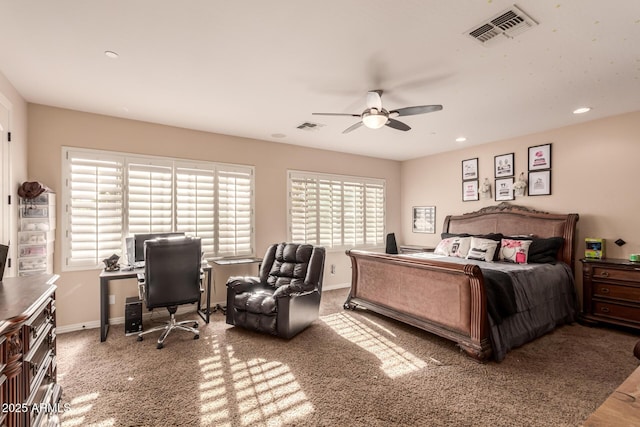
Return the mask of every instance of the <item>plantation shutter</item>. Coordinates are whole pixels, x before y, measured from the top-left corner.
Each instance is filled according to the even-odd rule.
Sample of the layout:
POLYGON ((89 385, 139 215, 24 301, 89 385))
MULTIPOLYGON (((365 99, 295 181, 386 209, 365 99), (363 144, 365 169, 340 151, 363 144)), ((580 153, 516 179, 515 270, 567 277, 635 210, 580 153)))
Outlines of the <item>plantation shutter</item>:
POLYGON ((313 178, 309 178, 302 176, 295 176, 290 174, 289 191, 289 199, 290 233, 292 242, 318 244, 318 221, 319 193, 317 181, 313 178))
POLYGON ((176 170, 176 230, 186 234, 201 237, 202 250, 207 258, 212 258, 215 254, 214 240, 215 236, 215 172, 213 167, 206 168, 195 165, 177 165, 176 170))
POLYGON ((330 248, 381 245, 384 240, 385 210, 384 181, 364 178, 345 177, 290 171, 289 176, 289 228, 291 241, 325 246, 330 248))
POLYGON ((217 174, 218 182, 218 241, 217 256, 230 256, 249 255, 253 253, 252 241, 253 215, 252 203, 253 195, 253 170, 249 168, 220 166, 217 174))
POLYGON ((162 164, 130 162, 128 166, 128 223, 129 234, 148 233, 159 233, 170 232, 174 229, 172 221, 173 215, 173 173, 171 164, 162 164))
POLYGON ((119 154, 87 149, 63 148, 62 170, 64 182, 62 199, 65 206, 62 231, 67 238, 62 239, 63 271, 103 267, 103 259, 123 253, 124 238, 143 233, 165 233, 177 231, 200 237, 205 258, 212 258, 254 255, 254 167, 247 166, 195 161, 184 161, 159 157, 119 154))
POLYGON ((68 178, 65 185, 68 195, 66 209, 66 239, 62 242, 66 249, 65 265, 72 267, 94 267, 103 265, 102 260, 121 251, 123 227, 123 169, 124 159, 120 157, 69 151, 67 155, 68 178))

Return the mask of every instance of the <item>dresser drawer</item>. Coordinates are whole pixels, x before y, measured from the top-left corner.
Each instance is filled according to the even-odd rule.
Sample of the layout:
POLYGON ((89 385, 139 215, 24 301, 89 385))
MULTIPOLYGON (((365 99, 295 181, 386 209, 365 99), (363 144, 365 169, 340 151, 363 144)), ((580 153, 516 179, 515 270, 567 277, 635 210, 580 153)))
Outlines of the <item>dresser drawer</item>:
POLYGON ((601 279, 624 281, 628 281, 633 282, 640 283, 640 269, 627 270, 612 268, 594 266, 592 276, 594 280, 601 279))
POLYGON ((593 287, 593 297, 604 297, 636 302, 640 302, 640 287, 617 285, 613 284, 596 282, 593 287))
POLYGON ((640 325, 640 307, 635 307, 615 304, 607 302, 597 301, 594 300, 593 309, 593 315, 599 317, 606 317, 608 318, 622 320, 635 323, 636 325, 640 325))
POLYGON ((37 311, 34 315, 25 322, 26 331, 25 332, 25 346, 28 351, 34 344, 43 334, 48 332, 50 326, 54 324, 55 321, 52 314, 52 300, 50 297, 37 311))

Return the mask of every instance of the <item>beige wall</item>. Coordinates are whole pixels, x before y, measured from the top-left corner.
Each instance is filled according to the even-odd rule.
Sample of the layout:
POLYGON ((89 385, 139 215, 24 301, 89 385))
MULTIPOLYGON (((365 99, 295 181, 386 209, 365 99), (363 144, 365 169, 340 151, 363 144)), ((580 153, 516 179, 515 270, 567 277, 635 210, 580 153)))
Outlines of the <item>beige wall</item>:
MULTIPOLYGON (((514 152, 516 177, 522 172, 527 172, 527 155, 529 146, 552 143, 552 196, 520 196, 511 202, 544 211, 563 213, 578 213, 577 258, 583 255, 585 237, 607 238, 606 251, 608 257, 627 258, 630 253, 640 253, 640 229, 638 217, 640 213, 640 198, 636 186, 639 181, 640 161, 640 111, 526 136, 463 149, 404 162, 402 166, 402 226, 401 241, 408 244, 437 245, 446 214, 461 214, 499 203, 492 200, 461 202, 461 160, 478 157, 480 182, 487 178, 494 184, 494 156, 514 152), (437 234, 413 233, 411 227, 412 206, 436 205, 437 234), (628 243, 619 248, 613 242, 620 237, 628 243)), ((576 271, 581 272, 581 263, 576 261, 576 271)), ((581 276, 577 285, 581 290, 581 276)))
MULTIPOLYGON (((16 91, 12 84, 4 76, 0 71, 0 93, 4 99, 2 104, 7 103, 6 107, 9 108, 9 129, 12 133, 12 140, 10 144, 10 148, 5 147, 5 151, 9 153, 10 175, 9 182, 7 186, 13 195, 14 207, 17 202, 17 189, 20 184, 27 179, 27 104, 20 94, 16 91)), ((9 225, 7 233, 11 242, 17 242, 17 209, 11 208, 8 214, 9 218, 4 218, 5 214, 3 209, 2 217, 0 223, 0 228, 7 220, 9 225)), ((10 245, 10 257, 15 261, 16 257, 16 249, 15 245, 10 245)), ((13 262, 12 268, 4 272, 8 276, 15 275, 15 262, 13 262)), ((6 171, 0 171, 0 176, 4 181, 6 171)), ((6 195, 2 194, 3 204, 6 195)), ((4 167, 1 162, 0 168, 4 167)))
MULTIPOLYGON (((287 236, 286 170, 291 169, 381 178, 387 179, 387 230, 400 229, 400 162, 378 159, 202 132, 44 106, 30 104, 28 108, 29 143, 28 167, 30 179, 42 181, 59 194, 61 193, 61 146, 67 146, 100 149, 124 152, 253 165, 256 172, 255 198, 256 202, 256 239, 257 255, 262 255, 269 244, 285 240, 287 236)), ((99 271, 60 272, 60 228, 57 229, 54 261, 55 271, 61 275, 57 295, 58 323, 61 327, 86 324, 94 327, 99 318, 99 271)), ((326 288, 349 284, 351 276, 349 260, 342 250, 327 254, 324 283, 326 288), (336 265, 335 275, 329 273, 330 264, 336 265)), ((111 292, 117 299, 110 311, 111 317, 123 317, 125 297, 137 294, 133 280, 113 281, 111 292)), ((224 302, 224 275, 235 271, 225 271, 216 276, 217 287, 214 302, 224 302)), ((60 204, 57 210, 59 221, 62 217, 60 204)))

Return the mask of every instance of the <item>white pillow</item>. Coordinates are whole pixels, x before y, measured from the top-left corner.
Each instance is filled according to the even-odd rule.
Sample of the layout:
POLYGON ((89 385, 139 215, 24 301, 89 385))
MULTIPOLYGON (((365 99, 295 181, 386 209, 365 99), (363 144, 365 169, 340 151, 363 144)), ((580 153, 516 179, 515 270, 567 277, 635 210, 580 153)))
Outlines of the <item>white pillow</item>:
POLYGON ((452 237, 441 240, 435 249, 434 254, 456 257, 465 258, 469 250, 471 239, 470 237, 452 237))
POLYGON ((499 259, 504 261, 522 264, 527 264, 528 260, 528 252, 532 241, 530 240, 502 239, 501 244, 499 259))
POLYGON ((470 243, 470 247, 468 253, 466 257, 468 259, 480 260, 488 262, 493 262, 495 252, 498 246, 498 242, 494 240, 474 237, 472 237, 470 243))

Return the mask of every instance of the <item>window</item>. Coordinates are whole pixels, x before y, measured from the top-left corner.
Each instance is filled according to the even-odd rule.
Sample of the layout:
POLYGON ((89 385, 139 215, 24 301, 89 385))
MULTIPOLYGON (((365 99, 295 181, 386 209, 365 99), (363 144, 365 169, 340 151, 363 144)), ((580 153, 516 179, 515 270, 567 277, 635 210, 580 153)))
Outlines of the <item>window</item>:
POLYGON ((288 182, 289 237, 291 241, 308 243, 329 248, 341 248, 363 246, 375 246, 384 244, 385 224, 385 180, 290 171, 288 182))
POLYGON ((65 207, 62 224, 63 242, 63 270, 103 267, 102 260, 114 254, 121 256, 125 237, 140 233, 158 233, 176 231, 201 237, 205 257, 210 258, 254 255, 254 195, 254 167, 206 162, 193 162, 150 156, 142 156, 63 147, 62 169, 64 182, 62 202, 65 207))

